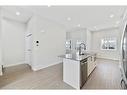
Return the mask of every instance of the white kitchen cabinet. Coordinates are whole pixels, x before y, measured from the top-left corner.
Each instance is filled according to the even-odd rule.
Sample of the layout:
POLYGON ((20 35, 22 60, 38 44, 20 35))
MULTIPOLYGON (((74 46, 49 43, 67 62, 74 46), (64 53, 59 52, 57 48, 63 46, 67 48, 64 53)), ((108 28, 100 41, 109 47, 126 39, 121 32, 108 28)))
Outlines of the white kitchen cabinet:
POLYGON ((91 60, 90 56, 88 59, 87 57, 87 76, 91 75, 90 74, 92 69, 91 61, 90 58, 91 60))
POLYGON ((87 59, 87 76, 89 76, 96 66, 95 57, 95 55, 91 56, 87 59))
POLYGON ((87 79, 87 57, 81 60, 78 60, 66 58, 63 58, 63 81, 73 87, 77 89, 78 89, 82 88, 85 83, 86 83, 87 79))
POLYGON ((86 82, 88 77, 92 71, 93 71, 95 67, 95 63, 94 58, 95 58, 95 54, 92 53, 92 54, 83 55, 81 56, 77 59, 77 58, 73 53, 72 57, 68 58, 67 59, 66 55, 62 55, 58 57, 64 58, 63 59, 63 81, 73 87, 77 89, 78 89, 82 88, 85 83, 86 82))
POLYGON ((80 61, 71 60, 66 58, 63 58, 63 81, 73 87, 77 89, 80 89, 80 61))
POLYGON ((79 41, 84 42, 86 46, 86 51, 90 51, 91 49, 91 35, 92 35, 91 31, 87 30, 89 29, 83 28, 76 28, 72 29, 66 32, 66 40, 71 40, 72 45, 71 43, 71 49, 74 50, 75 50, 75 47, 77 46, 75 46, 78 40, 79 41))

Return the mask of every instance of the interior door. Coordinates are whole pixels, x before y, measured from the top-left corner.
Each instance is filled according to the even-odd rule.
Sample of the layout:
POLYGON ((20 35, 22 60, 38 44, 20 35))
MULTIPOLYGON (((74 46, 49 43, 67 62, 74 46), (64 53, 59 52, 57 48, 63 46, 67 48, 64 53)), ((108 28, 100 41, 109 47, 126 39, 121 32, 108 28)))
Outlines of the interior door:
POLYGON ((26 44, 25 47, 26 45, 25 50, 25 59, 26 63, 30 65, 31 67, 31 61, 32 63, 31 59, 32 61, 32 34, 27 34, 26 36, 26 40, 25 38, 26 42, 25 40, 26 44))

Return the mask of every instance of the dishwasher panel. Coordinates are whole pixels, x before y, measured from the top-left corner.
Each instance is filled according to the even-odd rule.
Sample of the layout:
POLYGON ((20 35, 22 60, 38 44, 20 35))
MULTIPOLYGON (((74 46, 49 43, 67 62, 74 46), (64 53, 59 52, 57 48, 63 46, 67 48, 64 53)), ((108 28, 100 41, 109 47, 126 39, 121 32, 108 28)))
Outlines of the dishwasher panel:
POLYGON ((87 80, 87 59, 85 59, 81 61, 80 66, 80 87, 81 89, 87 80))

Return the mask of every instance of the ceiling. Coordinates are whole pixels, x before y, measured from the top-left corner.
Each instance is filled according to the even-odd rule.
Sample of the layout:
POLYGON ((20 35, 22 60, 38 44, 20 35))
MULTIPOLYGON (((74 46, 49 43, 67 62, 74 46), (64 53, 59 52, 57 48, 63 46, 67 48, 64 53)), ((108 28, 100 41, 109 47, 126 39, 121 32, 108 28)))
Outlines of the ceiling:
POLYGON ((39 15, 46 19, 50 20, 54 22, 56 22, 64 27, 68 29, 74 27, 83 27, 87 28, 92 27, 95 29, 99 26, 108 25, 113 25, 118 24, 124 13, 126 8, 126 6, 50 6, 52 7, 44 6, 4 6, 3 9, 3 16, 7 18, 8 18, 25 23, 34 15, 39 15), (16 12, 20 12, 20 15, 16 15, 16 12))
POLYGON ((32 15, 32 13, 30 12, 24 11, 26 10, 19 7, 2 7, 2 12, 3 18, 9 19, 23 23, 25 23, 29 20, 32 15))

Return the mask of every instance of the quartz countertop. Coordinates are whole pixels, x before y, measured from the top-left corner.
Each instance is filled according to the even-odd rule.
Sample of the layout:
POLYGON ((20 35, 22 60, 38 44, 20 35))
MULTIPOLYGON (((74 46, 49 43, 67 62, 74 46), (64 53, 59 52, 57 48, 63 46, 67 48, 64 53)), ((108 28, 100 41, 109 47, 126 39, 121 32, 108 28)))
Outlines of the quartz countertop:
POLYGON ((65 54, 66 55, 61 55, 58 57, 63 58, 64 58, 77 61, 82 61, 82 60, 87 58, 93 55, 95 55, 95 53, 86 53, 83 55, 79 55, 73 54, 69 55, 69 56, 65 54))

